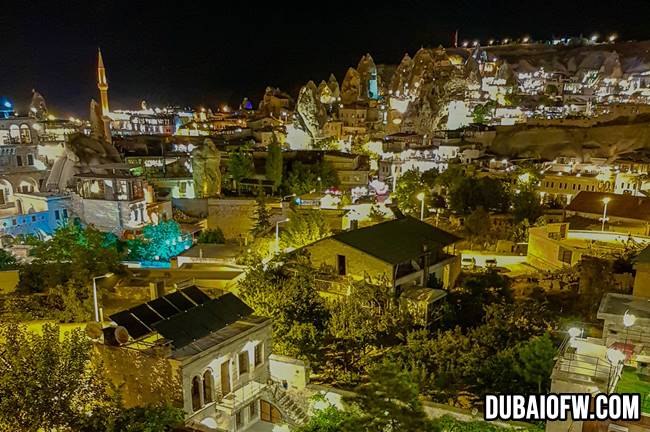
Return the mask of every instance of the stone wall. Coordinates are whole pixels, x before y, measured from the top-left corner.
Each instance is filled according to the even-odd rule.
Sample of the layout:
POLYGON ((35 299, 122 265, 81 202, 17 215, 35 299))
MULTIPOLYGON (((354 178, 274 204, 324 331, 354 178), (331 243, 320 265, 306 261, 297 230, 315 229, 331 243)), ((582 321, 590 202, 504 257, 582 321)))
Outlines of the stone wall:
POLYGON ((180 363, 160 356, 144 354, 140 350, 123 347, 114 347, 98 343, 93 346, 96 354, 92 358, 106 375, 107 379, 121 391, 123 402, 127 408, 162 402, 171 402, 178 406, 182 403, 182 389, 180 371, 180 363))
POLYGON ((208 228, 214 228, 219 227, 223 232, 227 239, 237 239, 248 236, 255 222, 255 213, 256 203, 254 199, 236 199, 209 199, 207 204, 208 216, 208 228))
POLYGON ((315 268, 319 268, 323 265, 329 267, 336 272, 337 262, 337 255, 342 255, 346 257, 346 273, 352 277, 360 279, 367 275, 375 279, 382 277, 386 277, 391 281, 393 269, 391 265, 374 257, 337 240, 331 238, 327 238, 307 246, 306 249, 310 255, 312 264, 315 268))

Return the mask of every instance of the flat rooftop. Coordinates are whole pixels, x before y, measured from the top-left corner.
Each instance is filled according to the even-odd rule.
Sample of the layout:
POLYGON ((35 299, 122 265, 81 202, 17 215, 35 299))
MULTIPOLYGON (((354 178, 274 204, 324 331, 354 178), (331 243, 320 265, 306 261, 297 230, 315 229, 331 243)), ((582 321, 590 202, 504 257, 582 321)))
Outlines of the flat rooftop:
POLYGON ((610 318, 622 317, 626 311, 636 316, 637 322, 641 320, 646 320, 638 324, 650 325, 650 299, 643 298, 625 294, 613 293, 607 293, 602 300, 596 317, 603 320, 610 318))

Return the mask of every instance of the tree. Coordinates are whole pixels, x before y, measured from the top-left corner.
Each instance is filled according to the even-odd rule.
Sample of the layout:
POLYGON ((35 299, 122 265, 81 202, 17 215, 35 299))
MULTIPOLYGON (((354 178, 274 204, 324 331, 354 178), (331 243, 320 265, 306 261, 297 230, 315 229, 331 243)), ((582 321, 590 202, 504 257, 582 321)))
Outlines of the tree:
POLYGON ((270 218, 270 213, 268 208, 266 204, 266 200, 264 194, 260 191, 256 200, 255 219, 255 223, 251 231, 252 235, 256 237, 263 235, 268 232, 271 227, 270 218))
POLYGON ((535 337, 519 345, 517 351, 518 362, 515 365, 515 369, 520 375, 526 383, 532 384, 533 388, 529 392, 536 392, 540 394, 547 392, 551 373, 555 363, 554 358, 558 353, 548 333, 544 333, 542 336, 535 337))
POLYGON ((373 363, 370 354, 380 346, 386 346, 395 345, 399 340, 399 336, 413 326, 412 320, 405 309, 401 309, 393 296, 386 288, 388 284, 386 280, 370 281, 355 281, 350 288, 350 294, 333 300, 328 304, 330 315, 328 326, 328 332, 331 337, 326 375, 338 382, 348 383, 358 381, 359 376, 365 373, 364 369, 367 363, 373 363))
POLYGON ((480 178, 466 177, 462 177, 456 179, 449 189, 449 206, 452 211, 461 214, 468 214, 479 207, 483 207, 485 210, 503 213, 508 211, 510 204, 509 196, 502 182, 499 180, 487 177, 480 178))
POLYGON ((244 179, 252 176, 253 172, 253 162, 252 157, 248 150, 240 146, 237 150, 229 152, 228 165, 228 171, 230 175, 235 183, 238 193, 240 188, 240 182, 244 179))
POLYGON ((384 221, 388 219, 387 218, 385 214, 380 210, 379 209, 377 205, 373 205, 370 209, 368 216, 369 220, 374 223, 379 223, 384 221))
POLYGON ((0 271, 16 269, 18 264, 16 259, 13 254, 3 249, 0 249, 0 271))
POLYGON ((512 200, 513 202, 513 212, 514 222, 518 223, 526 220, 530 223, 534 223, 542 214, 542 209, 539 196, 534 192, 525 190, 515 194, 512 200))
POLYGON ((401 175, 397 182, 393 197, 397 200, 400 210, 405 213, 419 215, 422 203, 418 198, 419 193, 424 193, 425 207, 425 211, 435 203, 433 191, 438 173, 437 169, 432 169, 420 174, 420 170, 412 169, 401 175))
POLYGON ((407 432, 419 432, 434 431, 434 426, 425 413, 419 398, 419 389, 415 376, 410 372, 404 370, 394 363, 384 362, 374 368, 371 372, 367 383, 358 386, 355 390, 356 395, 345 399, 349 403, 357 408, 357 415, 344 420, 342 430, 346 432, 358 431, 371 432, 396 431, 407 432))
POLYGON ((436 179, 436 184, 437 184, 447 189, 449 189, 457 183, 461 179, 466 178, 465 168, 461 165, 457 163, 449 163, 447 169, 440 173, 440 174, 436 179))
POLYGON ((330 235, 331 231, 322 216, 319 210, 303 210, 292 212, 288 222, 285 226, 285 230, 281 233, 280 242, 282 249, 291 248, 296 249, 312 243, 330 235))
POLYGON ((480 104, 475 106, 472 112, 473 122, 479 124, 487 124, 488 119, 491 115, 494 108, 494 104, 487 103, 485 104, 480 104))
POLYGON ((464 229, 472 239, 480 241, 485 241, 489 235, 491 228, 490 214, 481 207, 476 209, 468 216, 464 220, 464 229))
POLYGON ((182 234, 180 227, 177 222, 171 220, 169 221, 162 221, 155 225, 148 225, 143 228, 142 237, 127 241, 129 252, 129 259, 143 261, 167 261, 187 249, 192 245, 192 240, 182 234))
POLYGON ((326 188, 335 187, 339 185, 339 181, 337 173, 332 164, 328 162, 322 162, 309 165, 295 160, 291 164, 284 179, 284 183, 283 188, 286 192, 296 194, 302 194, 307 193, 313 190, 318 190, 326 188))
POLYGON ((458 286, 454 287, 449 290, 448 299, 449 311, 444 323, 448 327, 453 327, 460 324, 464 328, 470 328, 478 325, 485 319, 485 311, 484 307, 494 303, 507 302, 512 300, 509 279, 495 272, 489 272, 481 274, 474 274, 468 275, 460 280, 458 286))
POLYGON ((213 228, 205 230, 199 236, 197 240, 198 243, 221 244, 225 243, 225 237, 223 231, 218 227, 213 228))
POLYGON ((282 183, 283 162, 283 157, 281 148, 279 142, 274 138, 268 147, 265 168, 266 177, 274 182, 274 191, 282 183))
POLYGON ((182 426, 185 415, 183 409, 167 404, 147 405, 142 407, 124 408, 119 400, 114 405, 107 408, 107 409, 92 416, 84 427, 82 427, 80 432, 96 432, 100 431, 109 432, 170 432, 180 426, 182 426))
POLYGON ((0 327, 0 430, 20 430, 26 432, 44 430, 74 430, 88 413, 92 413, 108 400, 104 392, 103 383, 97 371, 90 364, 90 342, 81 330, 74 330, 61 336, 58 326, 47 324, 42 327, 42 335, 29 332, 25 327, 14 324, 7 324, 0 327))
POLYGON ((115 241, 115 236, 101 232, 91 227, 83 227, 76 223, 71 223, 63 227, 58 228, 49 240, 37 242, 31 252, 33 259, 32 263, 20 267, 20 274, 19 289, 24 292, 45 292, 52 287, 66 283, 71 280, 78 285, 85 285, 94 276, 111 272, 119 272, 124 254, 121 244, 115 241))
MULTIPOLYGON (((340 432, 343 426, 354 414, 348 411, 341 410, 331 404, 327 404, 327 406, 314 412, 310 417, 306 424, 295 429, 294 432, 340 432)), ((321 396, 318 400, 319 403, 325 403, 325 398, 321 396)))
POLYGON ((323 300, 318 293, 314 273, 310 268, 298 263, 293 269, 285 269, 269 266, 265 269, 260 264, 250 269, 243 280, 238 283, 239 296, 261 316, 272 317, 274 321, 274 352, 279 354, 292 356, 317 362, 322 345, 322 338, 327 325, 328 313, 323 300))

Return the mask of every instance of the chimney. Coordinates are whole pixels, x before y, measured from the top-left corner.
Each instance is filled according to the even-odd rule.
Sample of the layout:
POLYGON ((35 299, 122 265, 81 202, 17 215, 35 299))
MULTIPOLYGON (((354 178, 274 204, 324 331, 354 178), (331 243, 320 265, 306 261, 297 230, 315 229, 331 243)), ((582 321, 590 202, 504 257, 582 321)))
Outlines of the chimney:
POLYGON ((155 280, 157 281, 150 282, 149 285, 150 300, 154 300, 163 296, 164 296, 165 292, 165 285, 164 280, 155 280))

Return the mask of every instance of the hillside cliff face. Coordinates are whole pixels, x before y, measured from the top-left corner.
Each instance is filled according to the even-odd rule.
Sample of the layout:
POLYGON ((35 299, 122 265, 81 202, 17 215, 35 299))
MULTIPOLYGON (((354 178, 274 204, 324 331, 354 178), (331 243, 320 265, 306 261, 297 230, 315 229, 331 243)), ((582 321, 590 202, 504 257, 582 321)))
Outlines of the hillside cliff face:
POLYGON ((539 157, 547 159, 553 159, 560 155, 584 158, 584 156, 614 158, 626 153, 643 149, 650 149, 650 122, 617 125, 613 124, 599 125, 588 128, 574 127, 533 127, 521 125, 508 127, 498 127, 494 139, 489 145, 489 150, 499 155, 514 157, 539 157))

